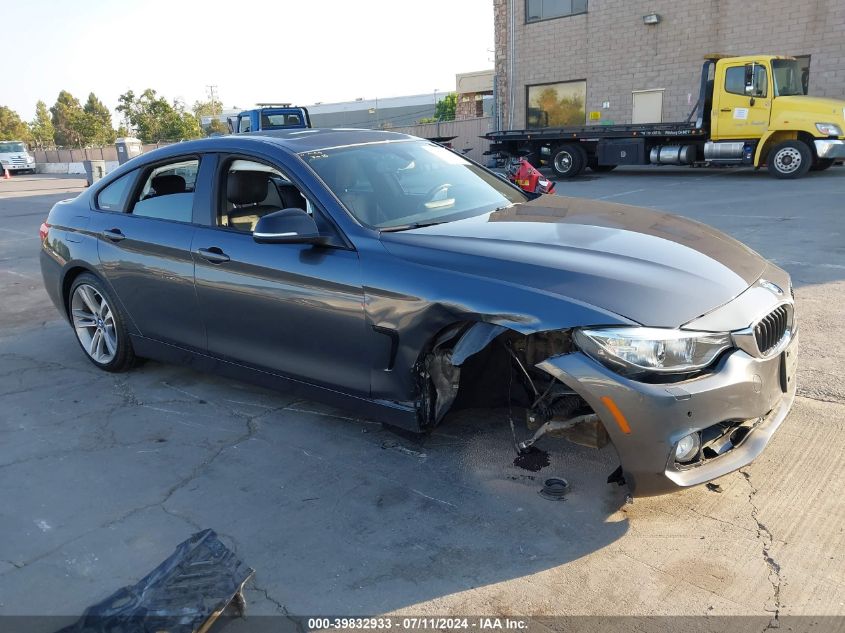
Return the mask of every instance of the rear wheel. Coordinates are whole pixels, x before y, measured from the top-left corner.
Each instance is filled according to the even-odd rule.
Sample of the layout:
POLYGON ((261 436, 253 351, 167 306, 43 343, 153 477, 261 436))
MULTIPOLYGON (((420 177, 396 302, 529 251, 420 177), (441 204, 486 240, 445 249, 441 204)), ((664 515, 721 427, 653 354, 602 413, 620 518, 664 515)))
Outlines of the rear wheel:
POLYGON ((556 175, 563 178, 571 178, 576 176, 582 172, 587 165, 587 155, 584 149, 580 145, 574 144, 564 144, 555 148, 552 153, 551 162, 552 168, 556 175))
POLYGON ((813 163, 809 171, 823 171, 831 167, 834 163, 835 159, 826 158, 826 159, 817 158, 813 163))
POLYGON ((125 370, 132 366, 136 357, 125 324, 125 319, 116 302, 100 280, 90 273, 83 273, 74 281, 69 292, 68 303, 71 320, 78 342, 92 363, 104 371, 117 372, 125 370))
POLYGON ((813 157, 810 148, 801 140, 789 140, 776 145, 769 154, 767 160, 769 173, 776 177, 783 179, 792 179, 804 176, 809 170, 812 164, 813 157))

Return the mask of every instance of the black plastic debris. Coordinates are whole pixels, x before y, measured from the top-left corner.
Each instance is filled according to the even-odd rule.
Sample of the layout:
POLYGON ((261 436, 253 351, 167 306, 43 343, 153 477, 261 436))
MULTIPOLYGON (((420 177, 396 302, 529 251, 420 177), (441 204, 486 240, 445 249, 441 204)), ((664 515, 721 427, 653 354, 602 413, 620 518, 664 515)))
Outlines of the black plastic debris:
POLYGON ((551 478, 546 480, 545 480, 543 488, 538 493, 543 497, 552 500, 562 500, 570 490, 570 486, 567 480, 560 478, 551 478))
POLYGON ((709 482, 705 485, 707 489, 713 492, 720 493, 724 491, 720 485, 713 482, 709 482))
POLYGON ((103 601, 88 608, 79 620, 57 633, 202 633, 208 630, 230 603, 239 615, 243 615, 245 605, 242 591, 245 583, 254 575, 254 570, 243 563, 221 542, 213 530, 207 529, 195 534, 177 546, 174 553, 135 585, 121 588, 103 601))

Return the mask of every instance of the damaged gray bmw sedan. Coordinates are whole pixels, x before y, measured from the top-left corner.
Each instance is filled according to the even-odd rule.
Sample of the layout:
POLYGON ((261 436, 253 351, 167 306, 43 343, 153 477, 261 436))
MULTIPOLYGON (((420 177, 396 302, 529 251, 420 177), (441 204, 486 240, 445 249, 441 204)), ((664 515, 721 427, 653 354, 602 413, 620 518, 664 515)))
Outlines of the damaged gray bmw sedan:
POLYGON ((516 444, 524 451, 551 431, 598 448, 612 442, 622 467, 611 478, 626 481, 636 495, 657 494, 708 481, 746 465, 760 453, 789 412, 795 392, 797 330, 790 276, 745 246, 706 225, 646 209, 566 197, 528 195, 486 169, 438 145, 406 135, 381 131, 308 129, 252 135, 235 135, 175 144, 132 159, 76 198, 56 204, 41 228, 41 262, 45 287, 91 362, 108 372, 128 369, 141 357, 180 363, 325 400, 398 427, 424 433, 439 424, 450 410, 473 406, 525 411, 516 444))

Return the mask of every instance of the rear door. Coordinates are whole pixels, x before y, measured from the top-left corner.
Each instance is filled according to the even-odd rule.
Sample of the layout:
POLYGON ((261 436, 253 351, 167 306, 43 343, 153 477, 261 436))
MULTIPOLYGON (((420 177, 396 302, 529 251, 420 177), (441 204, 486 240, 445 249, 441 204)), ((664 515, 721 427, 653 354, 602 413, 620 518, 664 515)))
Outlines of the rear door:
POLYGON ((256 220, 267 213, 294 205, 314 214, 322 232, 336 230, 314 201, 313 197, 290 177, 291 169, 279 162, 242 154, 237 156, 222 156, 216 173, 215 204, 206 226, 198 227, 193 244, 197 296, 208 334, 208 352, 213 356, 362 396, 370 393, 370 359, 367 354, 363 288, 357 251, 350 247, 300 244, 258 244, 251 235, 256 220), (236 204, 228 201, 229 179, 237 172, 264 175, 262 192, 250 198, 241 190, 236 204))
POLYGON ((113 288, 138 330, 146 337, 198 350, 205 350, 205 336, 194 289, 191 243, 195 232, 193 217, 201 159, 198 155, 171 159, 131 172, 107 187, 98 194, 90 226, 97 236, 101 271, 113 288))
POLYGON ((711 119, 714 123, 713 140, 730 139, 751 139, 760 138, 769 126, 771 93, 770 78, 766 64, 753 62, 749 63, 725 63, 717 73, 714 83, 715 94, 711 119))

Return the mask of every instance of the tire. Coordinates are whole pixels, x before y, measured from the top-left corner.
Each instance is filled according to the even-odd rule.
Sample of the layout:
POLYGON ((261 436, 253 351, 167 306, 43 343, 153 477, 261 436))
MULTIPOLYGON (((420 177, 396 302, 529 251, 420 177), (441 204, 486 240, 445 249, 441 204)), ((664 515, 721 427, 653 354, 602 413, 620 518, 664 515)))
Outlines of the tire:
POLYGON ((835 159, 828 158, 826 159, 821 159, 817 158, 813 163, 809 171, 824 171, 834 165, 835 159))
POLYGON ((104 371, 119 372, 129 369, 135 362, 135 355, 126 326, 126 320, 116 300, 100 279, 90 273, 83 273, 76 278, 69 291, 67 299, 70 320, 80 346, 88 359, 96 366, 104 371))
POLYGON ((807 144, 799 140, 790 140, 777 144, 769 153, 767 159, 768 172, 777 178, 784 179, 793 179, 802 177, 808 172, 812 165, 813 155, 807 144))
POLYGON ((555 148, 552 153, 550 164, 556 175, 562 178, 572 178, 583 172, 587 165, 587 155, 584 149, 580 145, 574 144, 564 144, 555 148))

